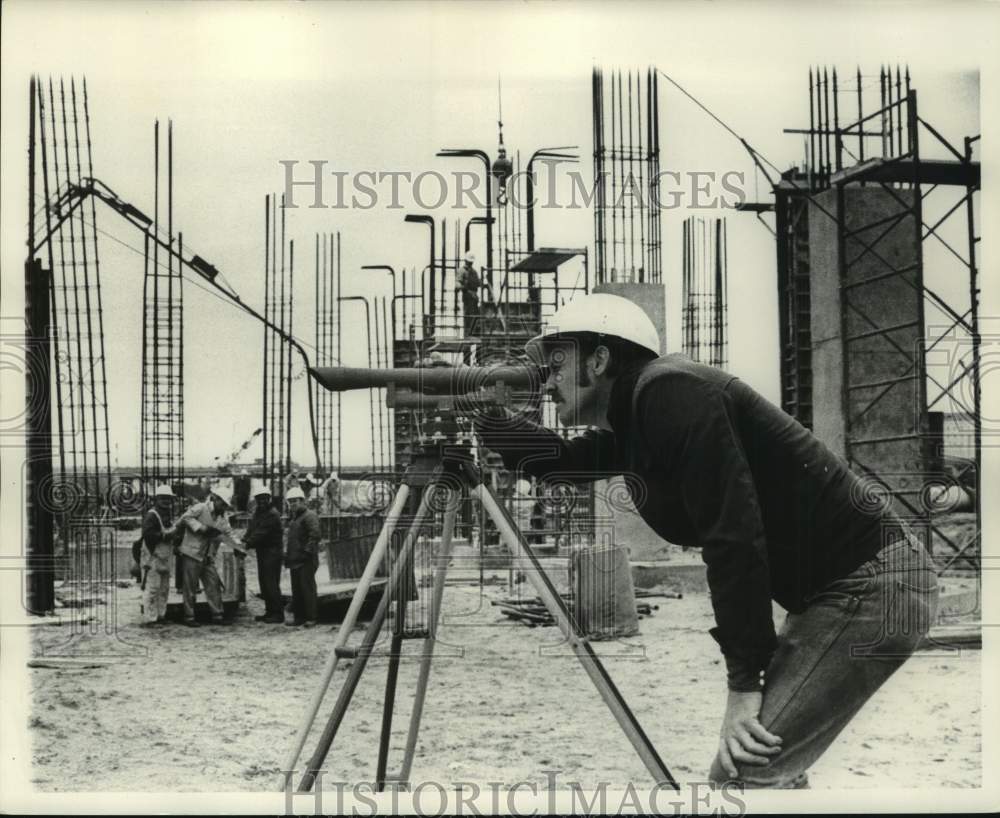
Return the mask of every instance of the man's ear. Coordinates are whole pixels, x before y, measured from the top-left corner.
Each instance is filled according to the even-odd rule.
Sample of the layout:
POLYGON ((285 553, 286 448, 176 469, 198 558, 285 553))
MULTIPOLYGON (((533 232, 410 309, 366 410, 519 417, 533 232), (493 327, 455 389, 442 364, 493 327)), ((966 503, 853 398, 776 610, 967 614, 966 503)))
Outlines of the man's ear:
POLYGON ((610 363, 610 351, 605 345, 598 345, 591 357, 593 365, 593 371, 595 376, 599 376, 605 374, 610 363))

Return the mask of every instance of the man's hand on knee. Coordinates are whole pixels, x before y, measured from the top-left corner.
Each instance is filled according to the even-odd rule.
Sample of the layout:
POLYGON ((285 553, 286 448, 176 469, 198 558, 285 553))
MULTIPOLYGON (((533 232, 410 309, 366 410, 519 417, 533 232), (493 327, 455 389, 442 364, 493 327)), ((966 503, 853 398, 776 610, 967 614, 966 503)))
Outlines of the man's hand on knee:
POLYGON ((782 739, 766 730, 758 720, 762 699, 762 693, 753 691, 749 692, 730 691, 721 731, 719 749, 719 761, 722 767, 731 778, 738 778, 737 764, 747 764, 757 766, 766 766, 771 758, 780 752, 782 739))

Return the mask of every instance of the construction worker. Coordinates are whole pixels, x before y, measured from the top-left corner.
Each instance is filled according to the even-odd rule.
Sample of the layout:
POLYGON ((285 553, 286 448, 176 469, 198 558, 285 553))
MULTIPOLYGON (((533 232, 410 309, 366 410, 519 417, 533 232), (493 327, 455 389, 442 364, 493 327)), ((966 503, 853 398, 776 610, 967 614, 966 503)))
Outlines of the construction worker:
POLYGON ((478 316, 480 309, 480 297, 481 279, 475 268, 475 257, 473 253, 469 252, 464 255, 463 266, 458 270, 457 281, 457 289, 462 301, 463 319, 463 337, 468 338, 475 336, 478 316))
POLYGON ((140 563, 142 574, 143 602, 143 624, 148 626, 166 623, 166 615, 174 553, 173 539, 177 530, 172 524, 173 493, 169 485, 161 484, 156 487, 154 495, 154 506, 147 511, 142 523, 143 548, 140 563))
POLYGON ((305 496, 300 488, 292 488, 286 494, 285 499, 288 505, 290 518, 287 529, 285 562, 291 573, 292 606, 293 618, 287 625, 313 627, 317 620, 317 590, 315 576, 319 564, 320 523, 316 512, 307 508, 305 496))
POLYGON ((282 565, 283 528, 280 514, 273 505, 270 489, 261 481, 254 481, 252 492, 254 503, 254 511, 243 539, 245 547, 255 549, 256 554, 260 592, 265 604, 265 614, 255 616, 255 621, 269 623, 284 623, 284 608, 280 585, 282 565))
POLYGON ((178 528, 183 530, 183 539, 179 548, 182 566, 182 581, 184 605, 184 624, 190 627, 198 627, 195 617, 195 605, 198 586, 200 581, 215 624, 231 624, 232 620, 225 616, 222 598, 222 583, 216 568, 215 561, 220 541, 225 536, 231 536, 231 529, 225 512, 231 508, 231 491, 223 486, 212 487, 206 501, 191 506, 178 521, 178 528))
POLYGON ((328 515, 338 515, 341 510, 341 487, 339 475, 335 472, 331 472, 329 476, 323 482, 319 488, 319 494, 322 499, 321 504, 321 513, 328 515))
POLYGON ((736 377, 676 354, 659 357, 659 334, 643 310, 625 298, 594 293, 574 300, 555 313, 546 330, 527 344, 528 355, 549 368, 545 387, 562 425, 596 427, 570 440, 501 409, 476 419, 483 445, 501 453, 508 466, 547 480, 557 477, 583 483, 622 473, 641 518, 664 539, 701 548, 716 622, 711 632, 725 659, 729 689, 717 753, 709 775, 714 782, 738 781, 749 787, 807 787, 806 773, 868 699, 912 653, 928 631, 937 607, 937 580, 931 559, 891 509, 869 501, 865 483, 815 436, 736 377), (780 633, 774 634, 772 599, 789 611, 780 633))

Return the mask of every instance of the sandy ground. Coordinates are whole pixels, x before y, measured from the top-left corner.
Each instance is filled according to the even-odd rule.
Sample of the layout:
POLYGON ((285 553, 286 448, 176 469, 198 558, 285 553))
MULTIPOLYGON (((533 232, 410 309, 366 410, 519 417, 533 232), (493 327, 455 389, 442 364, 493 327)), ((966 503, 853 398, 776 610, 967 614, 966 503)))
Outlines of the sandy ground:
MULTIPOLYGON (((33 628, 33 654, 116 655, 110 666, 87 669, 31 669, 35 703, 29 724, 34 743, 33 783, 42 791, 249 791, 278 789, 280 768, 334 638, 330 625, 308 630, 254 624, 252 617, 264 606, 253 596, 233 627, 140 629, 137 587, 117 590, 117 634, 82 634, 69 641, 69 627, 33 628)), ((607 780, 613 788, 651 785, 652 781, 575 658, 560 643, 556 628, 531 628, 508 621, 489 602, 509 595, 505 585, 479 587, 465 583, 450 585, 411 781, 546 782, 545 770, 557 770, 561 788, 574 780, 587 789, 607 780)), ((980 652, 971 650, 949 655, 917 654, 870 702, 811 773, 812 787, 976 787, 980 785, 980 652)), ((680 600, 651 599, 660 608, 641 622, 641 636, 596 645, 610 673, 676 777, 682 781, 702 781, 712 756, 725 696, 724 675, 716 645, 707 633, 713 619, 706 595, 690 593, 680 600)), ((387 659, 381 654, 372 658, 325 766, 329 781, 372 781, 374 774, 387 659)), ((390 772, 399 765, 418 662, 402 661, 390 772)), ((344 677, 343 662, 321 712, 322 722, 344 677)), ((248 559, 248 590, 257 590, 252 561, 248 559)), ((318 725, 306 747, 314 746, 318 725)))

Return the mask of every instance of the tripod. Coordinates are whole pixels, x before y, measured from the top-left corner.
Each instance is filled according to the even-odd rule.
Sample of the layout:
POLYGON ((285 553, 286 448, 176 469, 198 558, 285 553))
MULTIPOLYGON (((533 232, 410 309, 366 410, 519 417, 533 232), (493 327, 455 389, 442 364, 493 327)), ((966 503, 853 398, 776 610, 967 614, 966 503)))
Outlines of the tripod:
POLYGON ((376 774, 376 790, 383 791, 387 782, 408 783, 427 687, 461 490, 465 486, 488 513, 509 551, 528 568, 528 577, 581 664, 655 781, 680 789, 586 638, 579 635, 568 609, 514 521, 483 482, 469 444, 437 441, 419 444, 398 489, 325 666, 322 680, 313 697, 283 770, 293 771, 340 658, 353 662, 297 790, 310 791, 330 749, 378 637, 392 601, 396 602, 376 774), (432 516, 433 495, 442 491, 445 501, 441 552, 435 564, 427 628, 406 630, 404 616, 409 595, 406 589, 412 575, 412 553, 421 530, 432 516), (403 639, 424 639, 424 644, 402 764, 398 775, 387 775, 387 760, 399 663, 403 639), (346 645, 372 580, 387 553, 389 542, 411 495, 419 492, 419 505, 401 545, 391 561, 390 576, 375 613, 358 648, 346 645))

